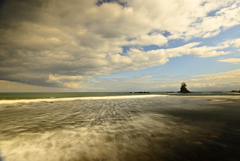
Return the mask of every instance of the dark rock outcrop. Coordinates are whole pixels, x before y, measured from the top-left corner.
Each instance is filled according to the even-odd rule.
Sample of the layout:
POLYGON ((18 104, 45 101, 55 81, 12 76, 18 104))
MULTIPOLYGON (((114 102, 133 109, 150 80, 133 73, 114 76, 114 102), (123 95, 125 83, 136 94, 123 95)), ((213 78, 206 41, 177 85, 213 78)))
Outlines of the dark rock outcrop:
POLYGON ((180 93, 192 93, 185 87, 187 86, 185 82, 184 82, 181 84, 180 93))
POLYGON ((235 90, 233 90, 230 92, 240 93, 240 89, 239 91, 235 90))
POLYGON ((147 92, 143 91, 145 92, 139 91, 141 92, 133 92, 136 93, 145 93, 149 94, 151 92, 147 92))

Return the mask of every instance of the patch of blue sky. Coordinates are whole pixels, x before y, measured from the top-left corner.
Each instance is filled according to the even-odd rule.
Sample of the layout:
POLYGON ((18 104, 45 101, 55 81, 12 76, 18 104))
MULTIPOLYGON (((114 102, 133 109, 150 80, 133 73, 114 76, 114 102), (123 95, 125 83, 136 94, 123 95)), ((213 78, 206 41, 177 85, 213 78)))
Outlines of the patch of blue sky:
POLYGON ((230 52, 232 53, 225 56, 227 58, 240 58, 240 49, 236 50, 238 49, 236 49, 230 52))
POLYGON ((130 48, 130 46, 122 46, 123 51, 121 55, 124 55, 126 52, 127 54, 127 52, 130 48))
POLYGON ((165 49, 169 48, 165 45, 160 47, 157 45, 150 45, 148 46, 143 46, 143 50, 146 51, 156 50, 161 49, 165 49))
POLYGON ((98 77, 95 77, 91 79, 91 82, 96 83, 102 82, 100 81, 99 81, 98 77))
POLYGON ((196 56, 191 56, 185 55, 185 56, 173 58, 167 63, 163 66, 162 65, 161 70, 160 72, 165 75, 183 75, 187 76, 196 75, 201 75, 218 73, 225 72, 229 71, 234 70, 240 67, 240 65, 237 65, 229 63, 218 62, 216 57, 206 58, 200 58, 196 56))
POLYGON ((129 48, 136 48, 140 49, 144 51, 148 51, 162 49, 166 49, 170 47, 166 45, 161 46, 161 47, 157 45, 149 45, 145 46, 122 46, 123 52, 119 54, 124 55, 131 49, 129 48))
POLYGON ((218 35, 214 37, 213 38, 221 40, 224 40, 235 39, 240 37, 240 25, 237 25, 235 26, 223 31, 218 35))
POLYGON ((150 32, 149 31, 148 35, 159 34, 160 34, 166 37, 170 36, 171 34, 169 31, 165 30, 162 31, 158 30, 154 30, 150 32))
POLYGON ((220 9, 218 9, 216 10, 210 11, 207 15, 207 17, 212 17, 216 16, 216 12, 220 11, 220 9))
POLYGON ((162 34, 163 36, 167 37, 171 35, 171 33, 167 31, 163 31, 162 34))
POLYGON ((154 76, 161 75, 170 76, 174 77, 170 79, 177 79, 177 77, 183 76, 187 77, 188 76, 197 75, 201 75, 219 73, 234 70, 240 67, 240 65, 233 64, 229 63, 218 62, 215 57, 209 58, 200 58, 196 56, 190 56, 186 55, 181 57, 172 58, 164 65, 160 66, 152 67, 138 72, 138 75, 147 75, 153 73, 154 73, 152 79, 154 79, 154 76))

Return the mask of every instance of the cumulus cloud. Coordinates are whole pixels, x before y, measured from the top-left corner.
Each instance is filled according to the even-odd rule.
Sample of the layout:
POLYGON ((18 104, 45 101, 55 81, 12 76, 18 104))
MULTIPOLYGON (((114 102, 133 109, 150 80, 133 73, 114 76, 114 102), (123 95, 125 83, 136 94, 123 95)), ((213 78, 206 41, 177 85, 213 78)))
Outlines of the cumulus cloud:
MULTIPOLYGON (((116 72, 146 69, 146 68, 165 64, 170 58, 179 57, 183 55, 196 55, 200 57, 210 57, 228 54, 230 53, 223 50, 229 46, 220 44, 213 46, 201 46, 201 42, 196 42, 190 43, 177 47, 144 51, 142 47, 153 45, 160 47, 168 45, 169 40, 178 39, 190 39, 196 37, 209 37, 217 35, 223 30, 239 24, 239 5, 236 0, 221 1, 205 0, 197 0, 193 1, 183 0, 151 0, 147 1, 143 0, 130 0, 132 1, 118 0, 114 1, 80 0, 59 1, 37 0, 33 1, 29 0, 13 0, 5 2, 0 11, 0 79, 34 85, 54 87, 77 88, 83 88, 83 84, 87 84, 93 76, 102 75, 107 75, 116 72), (214 16, 207 16, 209 12, 217 11, 214 16), (123 54, 123 47, 129 47, 128 51, 123 54), (169 36, 164 36, 164 32, 170 33, 169 36)), ((228 45, 239 47, 239 40, 229 41, 228 45)))
MULTIPOLYGON (((240 10, 239 5, 236 1, 232 0, 234 1, 204 1, 204 3, 201 7, 197 7, 198 9, 194 11, 194 9, 196 6, 192 6, 192 10, 188 10, 185 12, 190 12, 193 14, 191 15, 187 14, 185 15, 190 16, 186 18, 189 19, 188 24, 183 27, 181 32, 178 32, 181 30, 172 31, 177 34, 173 34, 170 38, 174 39, 180 37, 185 39, 188 40, 194 37, 201 37, 206 38, 218 35, 221 31, 225 30, 240 23, 240 19, 238 15, 240 14, 240 10), (214 16, 206 16, 210 11, 214 12, 215 10, 216 12, 214 16), (225 6, 222 8, 220 7, 225 6)), ((191 3, 193 3, 196 5, 201 1, 195 1, 191 3)))

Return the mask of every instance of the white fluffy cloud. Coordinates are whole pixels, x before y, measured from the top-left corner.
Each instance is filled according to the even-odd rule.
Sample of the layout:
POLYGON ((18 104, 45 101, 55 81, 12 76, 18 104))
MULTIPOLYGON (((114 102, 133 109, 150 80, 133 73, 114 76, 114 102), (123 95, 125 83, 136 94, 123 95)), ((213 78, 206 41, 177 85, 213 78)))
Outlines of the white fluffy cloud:
MULTIPOLYGON (((234 3, 231 5, 229 5, 229 2, 224 4, 228 5, 228 7, 222 9, 218 11, 217 11, 215 16, 201 18, 200 22, 193 24, 193 27, 189 29, 195 31, 196 35, 200 37, 201 35, 204 38, 215 36, 219 34, 221 30, 223 30, 227 29, 231 27, 239 24, 240 20, 239 16, 240 12, 239 4, 234 3)), ((192 35, 187 35, 190 36, 192 35)))
POLYGON ((216 1, 212 0, 214 1, 201 1, 201 2, 205 4, 200 7, 199 5, 198 7, 200 1, 195 1, 191 2, 197 6, 192 6, 191 10, 189 10, 184 11, 188 13, 186 19, 189 19, 188 24, 183 27, 182 28, 180 33, 180 30, 172 31, 176 34, 174 34, 170 37, 171 39, 180 38, 180 37, 188 40, 194 37, 201 37, 205 38, 215 36, 219 34, 222 30, 225 30, 240 23, 240 19, 238 15, 240 14, 240 11, 239 4, 233 2, 237 2, 235 1, 216 1), (216 10, 220 10, 216 12, 214 16, 207 16, 208 13, 216 11, 216 10), (220 8, 223 7, 224 5, 224 8, 220 8), (188 14, 191 13, 193 14, 188 14))

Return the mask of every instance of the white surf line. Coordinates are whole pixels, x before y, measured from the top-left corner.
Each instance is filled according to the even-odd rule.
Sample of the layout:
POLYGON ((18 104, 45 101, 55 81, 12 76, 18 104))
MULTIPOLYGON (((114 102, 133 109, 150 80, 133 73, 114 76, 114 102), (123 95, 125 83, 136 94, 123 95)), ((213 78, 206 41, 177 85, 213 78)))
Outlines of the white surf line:
POLYGON ((240 97, 236 95, 232 96, 228 95, 190 95, 192 96, 186 95, 187 96, 182 95, 182 96, 179 97, 187 97, 185 98, 190 97, 188 98, 192 97, 196 97, 209 98, 227 98, 240 99, 240 97))
POLYGON ((0 100, 0 104, 9 104, 20 103, 24 103, 41 102, 47 102, 64 101, 81 100, 96 100, 113 99, 125 99, 138 98, 142 98, 159 97, 165 97, 169 95, 137 95, 131 96, 127 95, 129 96, 110 96, 94 97, 79 97, 63 98, 54 98, 38 99, 29 99, 13 100, 0 100))

